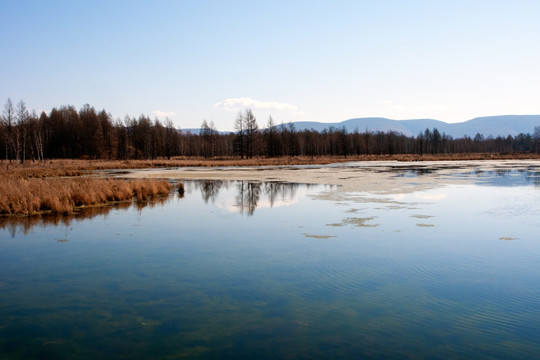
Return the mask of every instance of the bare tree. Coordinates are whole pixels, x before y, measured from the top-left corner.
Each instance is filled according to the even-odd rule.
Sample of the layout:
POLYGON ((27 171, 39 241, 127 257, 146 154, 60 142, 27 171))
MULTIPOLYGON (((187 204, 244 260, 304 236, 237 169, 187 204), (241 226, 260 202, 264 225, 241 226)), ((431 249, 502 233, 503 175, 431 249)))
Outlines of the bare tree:
POLYGON ((255 143, 258 132, 258 125, 255 117, 251 109, 247 109, 243 116, 243 120, 246 137, 246 148, 247 158, 252 158, 254 154, 255 143))
POLYGON ((91 158, 102 158, 106 151, 105 146, 106 142, 104 137, 102 125, 94 107, 90 106, 89 104, 85 104, 79 111, 79 116, 81 127, 81 136, 80 140, 81 142, 82 154, 91 158))
POLYGON ((266 129, 264 131, 265 152, 267 157, 274 157, 281 156, 281 141, 279 133, 275 124, 271 116, 270 116, 268 120, 266 129))
POLYGON ((99 124, 102 130, 104 149, 106 156, 110 159, 112 159, 117 147, 115 128, 112 122, 112 115, 108 113, 104 110, 103 110, 97 115, 99 124))
POLYGON ((11 163, 13 159, 14 150, 13 131, 13 127, 15 119, 15 113, 12 102, 10 98, 8 98, 4 107, 2 118, 7 128, 5 139, 5 151, 6 159, 11 163))
POLYGON ((240 111, 237 116, 235 120, 234 129, 236 130, 236 134, 235 138, 234 143, 235 152, 239 153, 242 159, 244 159, 243 158, 245 154, 245 133, 246 129, 245 128, 244 117, 241 111, 240 111))
POLYGON ((43 127, 47 120, 47 116, 45 112, 42 112, 39 118, 40 119, 36 119, 34 130, 34 137, 37 155, 38 160, 44 161, 44 131, 43 127))
POLYGON ((36 112, 32 110, 32 115, 30 115, 28 124, 29 138, 31 140, 29 144, 29 148, 31 151, 31 155, 32 161, 38 160, 39 161, 44 161, 43 142, 43 133, 42 129, 43 121, 40 120, 47 116, 42 112, 42 116, 38 119, 36 112))
POLYGON ((26 158, 26 147, 27 131, 27 127, 29 120, 29 113, 23 100, 20 100, 17 105, 17 109, 16 113, 17 123, 16 136, 15 140, 16 146, 16 158, 19 162, 24 163, 26 158))
POLYGON ((534 129, 533 137, 535 146, 535 153, 538 154, 538 152, 540 145, 540 126, 536 126, 534 129))
POLYGON ((167 117, 165 121, 165 154, 169 160, 173 154, 174 156, 178 150, 179 143, 178 138, 178 133, 174 127, 174 125, 171 119, 167 117))
POLYGON ((205 119, 201 126, 200 135, 203 140, 203 154, 205 158, 209 158, 214 156, 216 144, 216 140, 218 132, 212 120, 209 124, 205 119))

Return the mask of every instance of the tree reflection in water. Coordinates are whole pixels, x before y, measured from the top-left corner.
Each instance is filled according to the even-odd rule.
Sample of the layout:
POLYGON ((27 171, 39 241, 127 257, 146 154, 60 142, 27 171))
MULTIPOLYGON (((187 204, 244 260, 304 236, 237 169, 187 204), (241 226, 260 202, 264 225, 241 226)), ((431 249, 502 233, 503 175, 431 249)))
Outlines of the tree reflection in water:
MULTIPOLYGON (((300 184, 293 183, 269 182, 264 185, 265 192, 268 196, 270 202, 270 206, 273 207, 277 199, 278 200, 287 201, 291 201, 296 195, 297 190, 300 184)), ((308 183, 307 187, 309 188, 310 186, 308 183)))
POLYGON ((257 182, 239 181, 237 187, 238 192, 236 197, 234 206, 238 207, 241 213, 251 216, 254 212, 260 199, 261 183, 257 182))
MULTIPOLYGON (((235 184, 236 194, 234 198, 234 207, 238 209, 241 213, 249 216, 253 215, 260 202, 262 196, 266 196, 270 207, 274 207, 277 201, 284 202, 290 202, 296 195, 297 190, 300 184, 291 183, 275 182, 241 181, 229 181, 207 180, 201 181, 194 181, 193 185, 200 190, 203 199, 205 203, 215 203, 222 188, 229 189, 231 184, 235 184)), ((303 185, 309 188, 311 185, 303 185)))
POLYGON ((206 204, 210 199, 212 203, 214 203, 221 188, 225 184, 228 188, 228 184, 226 182, 219 180, 202 180, 199 184, 203 200, 206 204))

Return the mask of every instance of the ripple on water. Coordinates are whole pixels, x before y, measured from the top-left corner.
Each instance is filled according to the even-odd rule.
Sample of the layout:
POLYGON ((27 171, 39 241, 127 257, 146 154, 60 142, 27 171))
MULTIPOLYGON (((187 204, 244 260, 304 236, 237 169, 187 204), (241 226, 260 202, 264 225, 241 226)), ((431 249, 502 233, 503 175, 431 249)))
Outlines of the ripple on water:
MULTIPOLYGON (((311 299, 338 299, 344 296, 358 296, 367 293, 375 293, 384 287, 394 283, 396 280, 396 272, 390 267, 386 266, 384 262, 376 259, 334 259, 330 261, 323 260, 307 269, 308 273, 309 283, 299 289, 302 295, 311 299)), ((374 302, 379 301, 383 296, 381 293, 381 297, 377 297, 373 299, 374 302)))
POLYGON ((457 263, 440 262, 420 256, 415 263, 412 276, 419 277, 416 281, 422 284, 427 293, 429 300, 426 305, 425 312, 431 312, 443 322, 446 316, 450 328, 448 332, 473 334, 477 337, 476 341, 488 343, 498 338, 502 339, 511 335, 523 334, 532 338, 537 330, 530 324, 532 318, 537 318, 539 314, 539 293, 536 288, 510 283, 505 286, 505 282, 501 279, 490 275, 492 269, 481 261, 472 258, 463 263, 457 263))

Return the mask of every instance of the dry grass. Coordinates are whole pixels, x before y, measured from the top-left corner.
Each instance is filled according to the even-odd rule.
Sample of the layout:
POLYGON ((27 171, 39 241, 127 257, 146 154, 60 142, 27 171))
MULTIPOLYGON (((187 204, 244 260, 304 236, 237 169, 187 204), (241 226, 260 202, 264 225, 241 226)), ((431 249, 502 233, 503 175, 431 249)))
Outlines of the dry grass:
POLYGON ((0 185, 0 215, 30 215, 50 212, 67 214, 72 213, 81 207, 102 205, 107 203, 132 199, 134 197, 140 200, 151 197, 168 194, 172 187, 170 183, 164 180, 133 180, 129 181, 110 179, 78 178, 24 178, 2 174, 0 185))
POLYGON ((324 156, 316 157, 306 156, 273 158, 259 157, 248 159, 240 159, 236 157, 221 157, 209 159, 193 157, 177 157, 169 160, 49 160, 43 163, 28 162, 23 165, 9 164, 4 160, 0 161, 0 169, 4 169, 8 173, 24 177, 79 176, 93 170, 118 169, 162 168, 175 167, 202 167, 241 166, 268 166, 291 165, 318 165, 341 162, 356 161, 447 161, 470 160, 498 160, 521 159, 540 159, 540 155, 531 153, 465 153, 463 154, 426 154, 422 155, 408 154, 386 155, 332 156, 324 156))
POLYGON ((84 175, 90 171, 79 169, 75 168, 77 167, 67 168, 58 163, 54 162, 53 163, 43 164, 26 164, 22 165, 18 164, 5 165, 0 168, 0 176, 2 177, 7 176, 21 178, 35 178, 58 177, 71 177, 84 175))

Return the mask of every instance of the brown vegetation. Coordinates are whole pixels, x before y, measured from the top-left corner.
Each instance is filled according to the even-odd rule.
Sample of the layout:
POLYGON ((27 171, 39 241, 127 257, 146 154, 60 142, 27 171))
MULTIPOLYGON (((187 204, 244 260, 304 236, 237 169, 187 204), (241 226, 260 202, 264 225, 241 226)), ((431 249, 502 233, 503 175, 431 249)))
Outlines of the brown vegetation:
POLYGON ((30 215, 49 212, 69 214, 81 207, 102 205, 111 202, 128 200, 134 197, 140 200, 150 197, 168 194, 172 187, 169 182, 162 180, 134 180, 128 181, 122 180, 87 178, 23 178, 4 174, 0 186, 0 215, 30 215))
MULTIPOLYGON (((432 154, 359 155, 341 156, 302 156, 269 158, 265 157, 255 157, 248 159, 241 159, 235 156, 206 158, 200 157, 176 157, 169 160, 165 159, 157 160, 80 160, 76 159, 62 160, 50 160, 43 162, 27 162, 21 165, 0 160, 0 169, 6 169, 5 173, 23 178, 68 177, 90 174, 92 170, 124 169, 162 168, 185 167, 213 167, 272 166, 297 165, 321 165, 333 163, 356 161, 448 161, 471 160, 509 160, 540 159, 540 154, 515 152, 513 153, 466 153, 432 154)), ((0 171, 0 175, 4 172, 0 171)))

